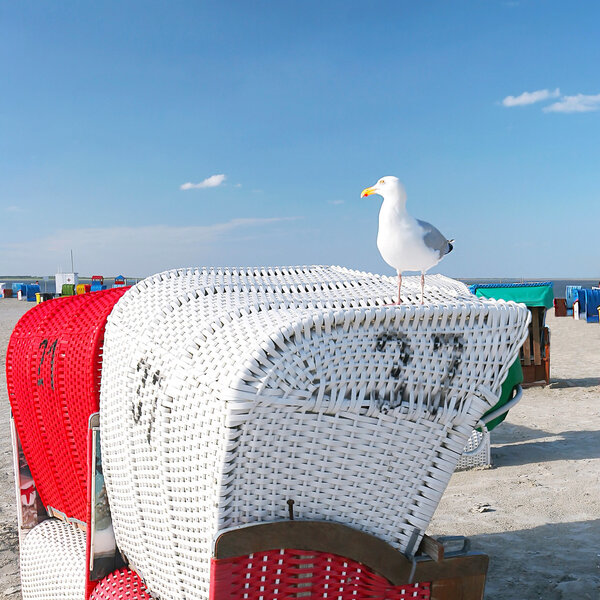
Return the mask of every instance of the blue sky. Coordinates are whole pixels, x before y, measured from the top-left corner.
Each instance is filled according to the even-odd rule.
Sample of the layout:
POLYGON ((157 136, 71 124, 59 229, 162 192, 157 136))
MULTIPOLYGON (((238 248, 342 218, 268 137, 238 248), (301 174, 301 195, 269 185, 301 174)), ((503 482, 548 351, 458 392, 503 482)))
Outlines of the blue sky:
POLYGON ((384 175, 397 175, 407 187, 409 212, 432 223, 455 242, 455 249, 434 271, 457 277, 600 277, 600 37, 597 33, 600 7, 596 2, 508 1, 435 2, 240 1, 56 3, 0 0, 0 274, 46 274, 70 267, 71 248, 80 274, 145 276, 168 268, 201 265, 338 264, 392 275, 375 247, 380 197, 360 198, 360 191, 384 175))

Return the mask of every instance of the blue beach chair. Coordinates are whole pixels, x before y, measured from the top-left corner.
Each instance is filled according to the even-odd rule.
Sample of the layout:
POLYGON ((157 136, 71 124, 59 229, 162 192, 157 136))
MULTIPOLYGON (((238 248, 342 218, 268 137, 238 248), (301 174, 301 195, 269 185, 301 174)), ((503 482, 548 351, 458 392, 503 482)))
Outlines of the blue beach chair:
POLYGON ((599 315, 598 310, 600 306, 600 290, 592 289, 585 289, 585 316, 588 323, 599 323, 599 315))
POLYGON ((40 293, 41 292, 39 284, 28 284, 24 287, 26 287, 26 297, 27 301, 31 302, 35 302, 36 300, 36 293, 40 293))
POLYGON ((567 316, 573 316, 573 305, 577 298, 577 290, 581 289, 581 286, 566 286, 565 291, 565 296, 567 312, 567 316))
POLYGON ((565 296, 567 309, 573 309, 573 304, 577 297, 577 290, 582 289, 582 286, 566 286, 565 292, 565 296))

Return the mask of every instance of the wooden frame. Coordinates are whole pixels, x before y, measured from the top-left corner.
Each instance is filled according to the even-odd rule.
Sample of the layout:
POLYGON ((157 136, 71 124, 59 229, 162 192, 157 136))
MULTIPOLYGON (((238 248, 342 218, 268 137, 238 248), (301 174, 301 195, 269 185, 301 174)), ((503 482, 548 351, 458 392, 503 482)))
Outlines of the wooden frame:
POLYGON ((548 384, 550 379, 550 333, 548 328, 543 326, 546 309, 543 307, 529 307, 532 316, 528 336, 523 345, 520 352, 520 356, 523 373, 523 386, 539 385, 548 384))
POLYGON ((428 555, 421 555, 411 560, 384 541, 374 536, 337 523, 320 521, 294 521, 290 520, 246 526, 221 533, 214 542, 213 556, 214 560, 225 559, 283 548, 330 553, 339 555, 361 563, 373 571, 381 575, 396 586, 420 582, 431 582, 431 600, 482 600, 489 559, 487 555, 468 552, 445 557, 442 545, 426 535, 420 549, 428 555))

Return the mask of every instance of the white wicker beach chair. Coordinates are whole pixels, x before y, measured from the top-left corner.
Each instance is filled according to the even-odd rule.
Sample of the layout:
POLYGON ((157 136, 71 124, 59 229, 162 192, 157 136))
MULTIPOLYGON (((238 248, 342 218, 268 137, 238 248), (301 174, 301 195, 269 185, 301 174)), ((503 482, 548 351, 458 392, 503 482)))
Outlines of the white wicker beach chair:
POLYGON ((496 403, 503 379, 527 333, 528 311, 519 304, 478 300, 461 284, 441 276, 428 276, 425 305, 421 306, 419 278, 404 278, 404 305, 387 307, 396 289, 395 279, 333 267, 177 270, 150 277, 128 291, 111 312, 106 329, 100 403, 103 465, 117 543, 153 593, 162 598, 208 598, 210 579, 209 567, 213 538, 223 529, 287 518, 291 499, 296 519, 335 521, 377 536, 411 557, 415 551, 471 433, 483 413, 496 403))

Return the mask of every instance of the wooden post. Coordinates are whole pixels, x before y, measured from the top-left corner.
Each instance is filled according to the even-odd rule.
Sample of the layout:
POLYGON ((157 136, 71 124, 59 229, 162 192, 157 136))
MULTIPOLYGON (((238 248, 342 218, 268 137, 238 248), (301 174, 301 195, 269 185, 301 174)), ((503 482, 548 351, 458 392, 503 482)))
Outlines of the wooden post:
POLYGON ((529 333, 522 347, 523 361, 523 366, 531 366, 531 325, 530 325, 529 333))
POLYGON ((533 342, 534 364, 537 365, 541 365, 541 337, 540 320, 541 312, 542 308, 538 307, 531 307, 532 316, 532 320, 533 332, 532 338, 533 342))

